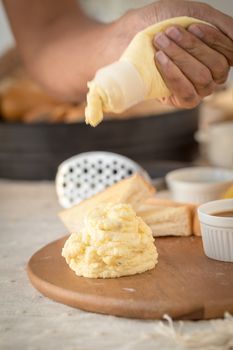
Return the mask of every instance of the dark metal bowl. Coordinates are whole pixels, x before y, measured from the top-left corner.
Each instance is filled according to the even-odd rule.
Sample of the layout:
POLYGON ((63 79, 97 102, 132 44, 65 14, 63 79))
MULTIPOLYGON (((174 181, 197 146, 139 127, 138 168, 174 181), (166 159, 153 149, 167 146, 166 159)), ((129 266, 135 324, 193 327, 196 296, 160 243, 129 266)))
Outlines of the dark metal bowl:
POLYGON ((196 143, 193 136, 198 126, 198 109, 192 110, 182 110, 154 116, 150 116, 124 120, 106 120, 96 128, 92 128, 83 123, 71 124, 34 124, 8 123, 0 122, 0 177, 4 178, 15 179, 35 180, 44 179, 54 179, 58 165, 67 158, 78 153, 96 150, 116 152, 129 157, 143 165, 156 163, 156 161, 160 160, 184 162, 191 162, 194 157, 196 149, 196 143))

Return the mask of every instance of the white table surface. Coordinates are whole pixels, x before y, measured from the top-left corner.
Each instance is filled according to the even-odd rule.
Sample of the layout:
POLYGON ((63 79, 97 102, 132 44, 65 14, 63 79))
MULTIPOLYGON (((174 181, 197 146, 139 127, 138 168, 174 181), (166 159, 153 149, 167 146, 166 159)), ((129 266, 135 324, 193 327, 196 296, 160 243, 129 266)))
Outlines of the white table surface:
MULTIPOLYGON (((160 349, 188 349, 188 347, 183 347, 173 340, 163 336, 159 336, 156 330, 157 321, 148 321, 127 319, 84 312, 52 301, 44 297, 31 286, 26 275, 25 267, 28 260, 33 253, 47 243, 64 235, 66 232, 56 215, 60 208, 57 201, 53 183, 47 182, 15 182, 0 180, 0 350, 15 349, 22 350, 33 349, 64 350, 133 349, 151 349, 155 350, 160 349)), ((210 323, 205 321, 199 322, 184 322, 184 332, 189 334, 195 330, 205 330, 210 328, 210 323)))

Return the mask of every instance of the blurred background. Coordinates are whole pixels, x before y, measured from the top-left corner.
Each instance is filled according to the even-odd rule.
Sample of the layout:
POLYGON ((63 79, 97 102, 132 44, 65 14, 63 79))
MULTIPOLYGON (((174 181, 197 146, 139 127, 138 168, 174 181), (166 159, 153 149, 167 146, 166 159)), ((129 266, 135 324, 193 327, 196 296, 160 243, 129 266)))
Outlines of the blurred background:
MULTIPOLYGON (((11 33, 5 13, 2 2, 0 2, 0 31, 1 35, 0 48, 0 53, 2 53, 8 48, 13 46, 14 44, 14 39, 11 33)), ((233 1, 229 0, 203 0, 200 2, 204 2, 209 4, 217 8, 226 13, 233 13, 233 1)), ((110 3, 109 8, 116 7, 118 6, 116 5, 117 1, 113 0, 109 0, 108 2, 110 3)), ((134 0, 135 6, 136 6, 140 7, 142 2, 139 0, 134 0)), ((146 1, 144 0, 143 2, 144 4, 152 2, 148 0, 146 1)), ((93 3, 96 2, 97 4, 97 1, 92 1, 88 1, 93 3)), ((120 11, 116 8, 115 12, 116 10, 120 11)))
MULTIPOLYGON (((5 178, 30 180, 47 179, 54 179, 58 165, 65 159, 78 153, 96 150, 116 152, 125 155, 138 162, 148 171, 153 178, 163 177, 168 171, 193 164, 205 164, 233 168, 233 72, 227 84, 223 90, 206 99, 199 108, 192 110, 178 110, 160 105, 157 101, 150 101, 137 106, 127 111, 116 120, 115 115, 106 115, 106 121, 94 130, 84 124, 84 114, 85 102, 78 105, 64 103, 51 98, 34 82, 28 76, 21 63, 2 4, 0 1, 0 31, 1 35, 0 50, 0 177, 5 178)), ((109 20, 123 13, 128 3, 112 0, 102 0, 98 1, 88 0, 82 0, 81 2, 86 11, 103 20, 109 20), (98 11, 100 1, 105 3, 105 12, 98 11)), ((227 0, 202 1, 212 5, 229 14, 233 15, 233 1, 227 0)), ((148 0, 137 0, 133 2, 137 6, 152 2, 148 0)))

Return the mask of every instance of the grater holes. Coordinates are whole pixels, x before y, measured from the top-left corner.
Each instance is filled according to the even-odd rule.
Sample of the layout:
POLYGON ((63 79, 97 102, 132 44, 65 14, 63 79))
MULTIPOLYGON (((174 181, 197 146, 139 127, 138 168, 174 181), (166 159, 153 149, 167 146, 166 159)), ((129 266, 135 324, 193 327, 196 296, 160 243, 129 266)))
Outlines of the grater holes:
POLYGON ((78 203, 82 200, 93 195, 119 181, 124 179, 133 174, 135 170, 133 166, 123 160, 119 157, 115 157, 103 155, 103 157, 100 155, 96 157, 90 154, 90 156, 87 155, 87 159, 84 157, 78 157, 71 162, 67 163, 62 174, 64 180, 60 182, 60 186, 63 190, 63 197, 69 199, 70 205, 78 203))

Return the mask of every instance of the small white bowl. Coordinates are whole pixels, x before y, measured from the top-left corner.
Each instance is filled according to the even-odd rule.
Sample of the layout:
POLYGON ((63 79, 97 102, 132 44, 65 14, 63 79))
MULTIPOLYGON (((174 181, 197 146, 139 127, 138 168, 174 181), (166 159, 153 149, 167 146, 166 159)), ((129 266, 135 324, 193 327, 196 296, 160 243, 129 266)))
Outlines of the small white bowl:
POLYGON ((185 168, 173 171, 167 174, 166 179, 167 184, 172 194, 173 199, 179 202, 188 202, 196 204, 200 204, 221 198, 221 197, 226 190, 233 182, 233 170, 223 169, 225 168, 200 167, 192 167, 188 168, 185 168))
POLYGON ((228 262, 233 262, 233 217, 223 217, 211 215, 211 214, 220 213, 226 211, 233 211, 233 199, 224 199, 226 200, 221 200, 209 202, 202 205, 198 208, 198 215, 201 226, 202 235, 204 251, 207 256, 213 259, 228 262))

